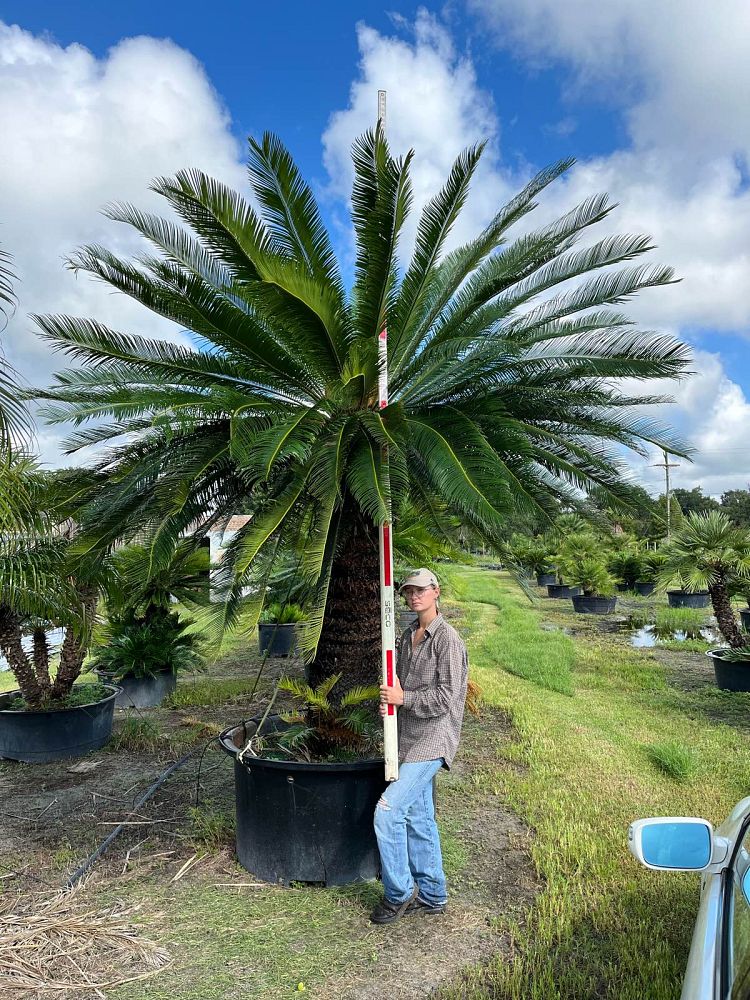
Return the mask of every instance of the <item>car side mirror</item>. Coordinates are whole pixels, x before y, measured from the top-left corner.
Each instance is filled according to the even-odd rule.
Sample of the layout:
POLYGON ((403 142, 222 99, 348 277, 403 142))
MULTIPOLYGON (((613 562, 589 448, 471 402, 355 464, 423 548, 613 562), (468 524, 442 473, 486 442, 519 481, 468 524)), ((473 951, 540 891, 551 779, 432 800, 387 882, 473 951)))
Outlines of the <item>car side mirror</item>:
POLYGON ((634 821, 630 826, 628 833, 628 845, 631 852, 645 867, 656 870, 687 871, 702 871, 710 865, 714 849, 713 828, 709 822, 700 818, 674 817, 656 817, 634 821))

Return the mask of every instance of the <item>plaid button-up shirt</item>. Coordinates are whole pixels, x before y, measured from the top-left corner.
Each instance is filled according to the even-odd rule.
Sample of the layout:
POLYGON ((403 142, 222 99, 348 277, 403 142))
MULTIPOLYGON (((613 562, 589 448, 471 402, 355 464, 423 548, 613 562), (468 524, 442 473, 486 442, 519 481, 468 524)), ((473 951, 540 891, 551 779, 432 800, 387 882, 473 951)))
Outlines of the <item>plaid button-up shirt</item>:
POLYGON ((401 639, 397 671, 404 693, 404 704, 398 711, 399 759, 401 763, 424 761, 442 758, 449 770, 459 743, 468 678, 468 659, 465 645, 455 629, 439 613, 425 630, 423 640, 412 650, 412 637, 418 626, 418 621, 404 631, 401 639))

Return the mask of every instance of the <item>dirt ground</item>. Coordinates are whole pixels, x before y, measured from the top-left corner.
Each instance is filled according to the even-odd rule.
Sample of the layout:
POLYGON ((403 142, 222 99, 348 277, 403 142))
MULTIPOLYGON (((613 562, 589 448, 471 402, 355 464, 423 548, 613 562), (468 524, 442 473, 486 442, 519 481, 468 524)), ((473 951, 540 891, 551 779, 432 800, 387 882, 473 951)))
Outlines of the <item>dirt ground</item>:
MULTIPOLYGON (((196 853, 196 801, 209 817, 233 816, 234 800, 232 761, 209 738, 222 728, 250 714, 242 694, 220 704, 142 711, 139 716, 157 737, 156 746, 142 748, 108 747, 81 759, 36 766, 0 761, 0 891, 57 890, 121 821, 128 823, 104 857, 93 866, 90 885, 95 893, 111 898, 140 877, 146 879, 163 870, 170 876, 196 853), (193 745, 195 752, 185 765, 171 775, 150 800, 134 812, 133 803, 173 761, 193 745)), ((486 709, 481 719, 467 719, 461 751, 450 774, 441 774, 438 785, 438 814, 453 843, 459 845, 462 859, 452 880, 450 906, 444 917, 413 917, 394 927, 378 928, 367 921, 371 893, 351 902, 362 958, 308 994, 324 1000, 367 1000, 388 993, 402 1000, 436 995, 442 985, 456 982, 463 968, 511 953, 512 943, 493 926, 499 914, 523 917, 541 887, 530 858, 531 831, 503 805, 502 798, 482 776, 502 765, 502 744, 515 738, 506 718, 486 709)), ((231 833, 219 829, 209 849, 213 859, 183 876, 186 883, 245 877, 232 858, 231 833)), ((159 925, 152 927, 146 914, 143 933, 161 945, 159 925)), ((226 1000, 259 995, 238 987, 226 994, 226 1000)), ((117 712, 115 735, 128 725, 126 713, 117 712)), ((237 676, 231 665, 224 679, 237 676)), ((252 715, 262 707, 263 699, 257 700, 252 715)))

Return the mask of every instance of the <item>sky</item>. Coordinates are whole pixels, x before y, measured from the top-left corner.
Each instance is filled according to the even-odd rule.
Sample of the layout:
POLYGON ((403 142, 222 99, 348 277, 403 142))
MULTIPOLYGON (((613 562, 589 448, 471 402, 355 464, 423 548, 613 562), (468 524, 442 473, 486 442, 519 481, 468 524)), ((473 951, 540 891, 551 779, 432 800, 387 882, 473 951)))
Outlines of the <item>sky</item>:
MULTIPOLYGON (((345 267, 352 253, 347 211, 351 141, 375 120, 378 88, 388 92, 388 139, 398 153, 414 148, 415 209, 439 188, 459 150, 480 139, 489 141, 454 241, 470 236, 543 165, 574 155, 577 165, 545 195, 532 222, 549 221, 590 195, 604 190, 620 205, 607 223, 611 231, 649 233, 657 245, 650 262, 673 264, 681 283, 642 293, 627 309, 644 328, 667 330, 693 345, 693 376, 668 390, 676 400, 662 415, 698 449, 694 460, 673 471, 673 484, 715 495, 750 484, 750 116, 750 7, 745 0, 662 0, 658 5, 642 0, 452 0, 442 5, 286 1, 282 4, 135 2, 116 5, 0 2, 0 243, 14 253, 20 307, 0 337, 7 356, 30 382, 41 386, 62 363, 36 335, 29 313, 60 312, 93 316, 123 331, 176 339, 181 334, 131 301, 64 267, 65 258, 83 243, 99 242, 124 255, 139 251, 137 239, 99 213, 109 201, 131 201, 146 209, 164 211, 148 187, 150 179, 193 165, 243 189, 245 139, 269 129, 282 137, 315 191, 345 267)), ((663 476, 656 454, 630 461, 634 478, 655 492, 663 476)), ((60 428, 40 426, 38 444, 45 463, 63 465, 60 428)))

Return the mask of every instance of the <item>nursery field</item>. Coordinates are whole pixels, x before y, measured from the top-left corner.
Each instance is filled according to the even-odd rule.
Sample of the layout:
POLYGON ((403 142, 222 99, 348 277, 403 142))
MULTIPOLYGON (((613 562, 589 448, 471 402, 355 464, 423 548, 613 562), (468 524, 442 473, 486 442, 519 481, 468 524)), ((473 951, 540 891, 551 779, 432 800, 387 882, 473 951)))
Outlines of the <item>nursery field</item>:
MULTIPOLYGON (((272 660, 251 705, 247 704, 259 658, 237 638, 205 676, 182 678, 170 705, 131 716, 119 712, 112 745, 81 760, 32 767, 0 762, 0 916, 53 893, 121 820, 129 824, 68 903, 74 915, 117 911, 136 930, 139 944, 126 952, 95 939, 80 970, 110 1000, 249 1000, 305 994, 325 1000, 393 995, 403 1000, 431 995, 447 1000, 578 1000, 599 997, 615 1000, 677 1000, 698 898, 697 877, 646 872, 630 857, 625 841, 628 822, 645 815, 702 815, 717 824, 750 789, 749 696, 718 692, 700 639, 635 649, 629 632, 573 613, 569 602, 538 598, 532 603, 509 576, 479 567, 445 567, 445 609, 468 642, 472 674, 484 692, 482 716, 468 719, 460 759, 438 784, 438 812, 451 891, 447 916, 375 928, 366 917, 379 892, 374 882, 343 889, 267 886, 239 867, 233 859, 232 762, 209 741, 222 728, 262 709, 279 672, 302 672, 299 663, 272 660), (132 802, 166 767, 194 747, 196 753, 134 814, 132 802)), ((620 600, 636 626, 654 614, 658 601, 620 600)), ((73 973, 72 957, 51 956, 49 968, 60 982, 73 973)), ((94 989, 67 993, 54 990, 63 999, 97 995, 94 989)), ((39 987, 16 995, 27 998, 48 995, 39 987)))

